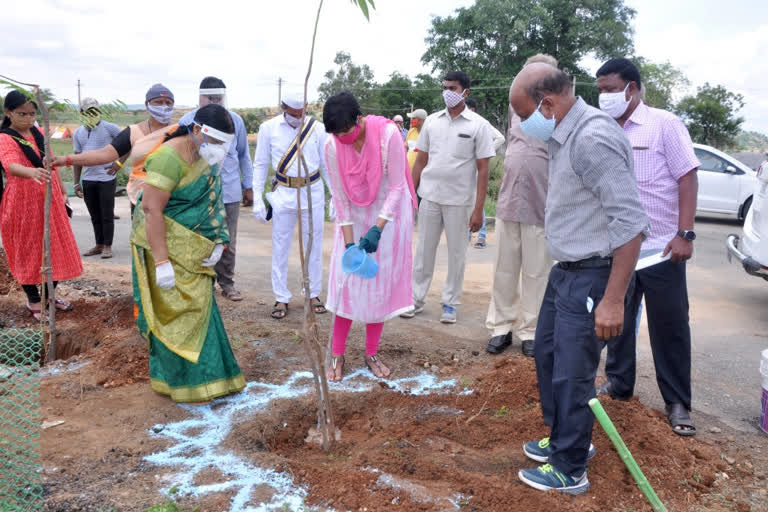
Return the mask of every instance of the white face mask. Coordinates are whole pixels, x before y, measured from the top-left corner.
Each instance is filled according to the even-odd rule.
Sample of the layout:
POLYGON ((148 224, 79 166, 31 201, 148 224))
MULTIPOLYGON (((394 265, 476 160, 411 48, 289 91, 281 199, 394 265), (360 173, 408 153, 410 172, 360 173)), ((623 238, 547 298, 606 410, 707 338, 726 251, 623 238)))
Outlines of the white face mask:
POLYGON ((449 109, 457 106, 463 99, 463 92, 459 93, 447 89, 442 92, 444 101, 446 105, 449 109))
POLYGON ((205 142, 199 146, 199 155, 211 166, 222 163, 226 158, 228 151, 228 145, 224 144, 213 144, 205 142))
POLYGON ((291 115, 286 112, 285 114, 284 112, 284 117, 287 123, 293 128, 298 128, 300 124, 301 120, 300 118, 297 118, 291 115))
POLYGON ((624 115, 628 108, 632 98, 626 100, 626 93, 629 86, 628 82, 623 92, 609 93, 601 93, 599 96, 599 103, 600 109, 615 119, 617 119, 624 115))

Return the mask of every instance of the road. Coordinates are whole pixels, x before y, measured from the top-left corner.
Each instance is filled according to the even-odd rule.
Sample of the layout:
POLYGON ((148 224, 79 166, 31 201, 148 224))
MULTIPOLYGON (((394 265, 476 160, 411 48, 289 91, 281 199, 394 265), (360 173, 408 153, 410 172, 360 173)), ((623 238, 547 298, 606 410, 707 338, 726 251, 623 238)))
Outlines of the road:
MULTIPOLYGON (((741 231, 738 221, 712 218, 697 218, 695 255, 688 268, 691 325, 693 338, 693 368, 694 418, 701 427, 719 421, 744 432, 755 432, 760 408, 761 381, 759 373, 760 353, 768 344, 768 282, 747 275, 739 265, 727 263, 724 241, 727 234, 741 231)), ((488 248, 482 250, 469 248, 465 285, 464 303, 459 310, 459 323, 447 326, 439 323, 439 294, 446 266, 445 243, 441 244, 435 278, 425 312, 410 322, 424 322, 437 331, 463 338, 481 351, 487 339, 484 323, 493 271, 492 264, 495 240, 491 231, 488 248)), ((272 301, 269 275, 271 252, 271 226, 259 224, 251 218, 248 209, 242 209, 238 242, 237 286, 246 294, 246 300, 272 301)), ((643 318, 638 343, 638 374, 637 395, 649 407, 662 408, 663 404, 657 387, 645 320, 643 318)), ((122 217, 117 223, 114 247, 115 258, 111 260, 85 259, 91 268, 129 268, 128 240, 130 227, 128 202, 124 197, 117 200, 116 213, 122 217)), ((75 213, 72 223, 79 246, 83 251, 92 245, 93 239, 89 218, 82 200, 71 198, 75 213)), ((292 290, 298 290, 298 259, 294 250, 289 273, 292 290)), ((333 227, 327 223, 324 256, 327 267, 330 248, 329 240, 333 227)), ((393 321, 405 326, 407 321, 398 319, 393 321)), ((520 350, 517 342, 511 350, 520 350)))

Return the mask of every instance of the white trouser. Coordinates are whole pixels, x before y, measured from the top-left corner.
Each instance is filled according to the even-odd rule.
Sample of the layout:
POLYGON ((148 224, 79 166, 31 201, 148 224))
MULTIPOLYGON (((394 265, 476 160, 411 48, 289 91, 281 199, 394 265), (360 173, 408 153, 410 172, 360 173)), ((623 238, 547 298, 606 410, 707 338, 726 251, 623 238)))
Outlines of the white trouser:
POLYGON ((463 286, 468 240, 467 235, 472 206, 441 205, 422 198, 418 214, 418 241, 413 271, 413 294, 414 304, 418 307, 424 305, 433 276, 437 249, 444 229, 446 237, 448 254, 448 265, 446 278, 442 294, 442 304, 454 306, 459 304, 463 286))
MULTIPOLYGON (((297 209, 274 209, 272 218, 273 230, 272 240, 273 246, 271 277, 273 291, 276 302, 287 303, 291 300, 292 295, 287 285, 287 276, 288 260, 297 220, 297 209)), ((322 250, 324 223, 324 208, 321 206, 313 208, 313 245, 308 264, 311 298, 319 297, 322 290, 322 250)), ((309 217, 308 210, 302 209, 302 226, 304 249, 306 250, 309 237, 309 217)), ((296 277, 295 283, 301 283, 301 272, 296 277)))
POLYGON ((494 277, 491 300, 487 316, 486 325, 493 337, 513 332, 522 340, 530 340, 534 339, 539 311, 547 285, 549 272, 553 262, 547 250, 544 227, 505 221, 496 218, 495 228, 497 248, 494 265, 494 277))

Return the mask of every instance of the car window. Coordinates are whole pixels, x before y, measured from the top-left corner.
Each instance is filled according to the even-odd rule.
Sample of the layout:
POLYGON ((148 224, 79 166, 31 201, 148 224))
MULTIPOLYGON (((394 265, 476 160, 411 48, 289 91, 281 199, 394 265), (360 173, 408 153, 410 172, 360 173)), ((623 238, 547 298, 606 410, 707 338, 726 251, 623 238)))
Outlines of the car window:
POLYGON ((699 168, 700 170, 724 173, 729 164, 727 161, 705 150, 697 148, 694 148, 695 154, 701 164, 699 168))

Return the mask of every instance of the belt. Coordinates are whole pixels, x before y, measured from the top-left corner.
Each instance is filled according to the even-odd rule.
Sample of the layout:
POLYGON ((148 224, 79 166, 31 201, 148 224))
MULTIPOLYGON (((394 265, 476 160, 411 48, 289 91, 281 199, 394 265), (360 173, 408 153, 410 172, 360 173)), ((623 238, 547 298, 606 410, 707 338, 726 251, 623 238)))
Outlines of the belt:
POLYGON ((597 256, 573 262, 557 262, 558 267, 564 270, 578 270, 587 269, 606 268, 612 266, 612 257, 602 257, 597 256))
MULTIPOLYGON (((307 185, 307 178, 301 177, 297 177, 285 176, 280 174, 276 174, 275 178, 277 185, 286 187, 291 188, 301 188, 307 185)), ((319 169, 309 176, 308 180, 310 184, 313 183, 319 179, 321 175, 319 169)))

